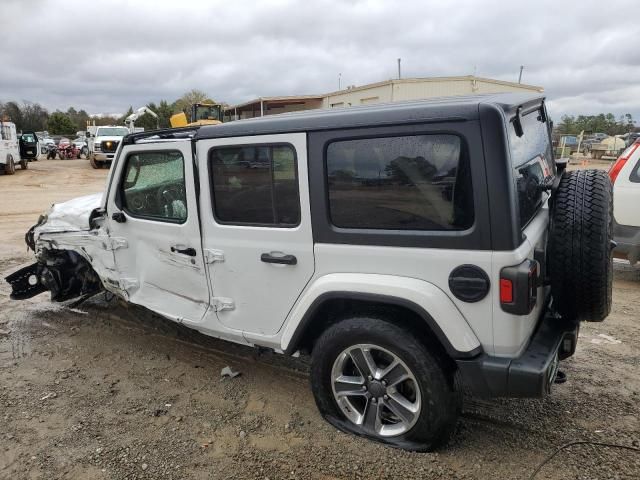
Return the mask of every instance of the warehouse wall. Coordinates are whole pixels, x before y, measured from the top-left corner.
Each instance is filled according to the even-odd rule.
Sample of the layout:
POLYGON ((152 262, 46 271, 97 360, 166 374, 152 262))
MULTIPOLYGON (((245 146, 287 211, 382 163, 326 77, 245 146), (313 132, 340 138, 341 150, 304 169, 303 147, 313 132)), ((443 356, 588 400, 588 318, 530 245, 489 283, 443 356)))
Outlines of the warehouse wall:
POLYGON ((323 108, 335 108, 362 105, 372 103, 382 103, 396 101, 402 101, 452 96, 508 92, 534 92, 543 90, 523 85, 487 81, 471 77, 447 78, 432 80, 419 79, 395 80, 360 88, 328 94, 324 99, 323 108))

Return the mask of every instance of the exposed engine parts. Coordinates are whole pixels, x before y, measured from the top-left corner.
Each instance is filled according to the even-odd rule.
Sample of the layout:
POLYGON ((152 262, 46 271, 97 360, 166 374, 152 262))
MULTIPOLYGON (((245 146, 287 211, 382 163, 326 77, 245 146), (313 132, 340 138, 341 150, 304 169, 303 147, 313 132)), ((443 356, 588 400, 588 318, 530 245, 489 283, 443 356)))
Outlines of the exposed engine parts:
POLYGON ((74 251, 44 250, 40 257, 40 261, 15 272, 5 279, 12 285, 11 298, 17 300, 30 298, 47 290, 51 291, 51 300, 60 302, 81 296, 99 292, 102 288, 101 281, 89 263, 74 251))

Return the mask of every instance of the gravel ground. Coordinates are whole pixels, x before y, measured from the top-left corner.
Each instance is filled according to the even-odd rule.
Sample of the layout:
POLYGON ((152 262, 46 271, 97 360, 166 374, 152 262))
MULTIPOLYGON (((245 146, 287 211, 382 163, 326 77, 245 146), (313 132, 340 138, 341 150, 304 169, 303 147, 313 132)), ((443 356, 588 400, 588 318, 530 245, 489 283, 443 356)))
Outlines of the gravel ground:
MULTIPOLYGON (((0 282, 0 478, 15 479, 49 478, 162 479, 284 478, 317 479, 381 478, 526 479, 546 456, 563 443, 586 439, 640 447, 640 277, 640 270, 616 262, 613 313, 603 324, 583 324, 576 355, 561 364, 569 379, 544 400, 482 400, 466 397, 463 414, 451 443, 433 454, 403 452, 338 432, 320 418, 307 383, 308 360, 283 357, 208 338, 162 319, 139 307, 129 307, 99 296, 75 308, 49 303, 46 293, 25 302, 9 301, 9 285, 0 282), (228 365, 243 373, 234 379, 220 379, 220 370, 228 365)), ((70 161, 40 161, 12 177, 0 176, 0 205, 9 206, 0 210, 0 273, 7 274, 28 260, 21 238, 24 231, 51 202, 102 189, 107 171, 91 170, 86 160, 70 161)), ((622 450, 581 445, 567 448, 544 467, 535 479, 640 479, 640 453, 622 450)))

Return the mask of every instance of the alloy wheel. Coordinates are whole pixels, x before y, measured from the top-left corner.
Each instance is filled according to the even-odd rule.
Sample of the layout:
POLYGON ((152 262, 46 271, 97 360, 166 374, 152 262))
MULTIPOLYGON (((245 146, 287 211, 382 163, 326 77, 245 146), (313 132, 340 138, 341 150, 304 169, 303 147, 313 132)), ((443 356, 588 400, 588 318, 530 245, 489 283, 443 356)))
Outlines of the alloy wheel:
POLYGON ((422 404, 419 386, 414 375, 405 362, 389 350, 373 344, 358 344, 349 347, 340 353, 334 362, 331 374, 331 383, 335 401, 347 419, 370 434, 386 437, 401 435, 409 431, 415 424, 420 416, 422 404))

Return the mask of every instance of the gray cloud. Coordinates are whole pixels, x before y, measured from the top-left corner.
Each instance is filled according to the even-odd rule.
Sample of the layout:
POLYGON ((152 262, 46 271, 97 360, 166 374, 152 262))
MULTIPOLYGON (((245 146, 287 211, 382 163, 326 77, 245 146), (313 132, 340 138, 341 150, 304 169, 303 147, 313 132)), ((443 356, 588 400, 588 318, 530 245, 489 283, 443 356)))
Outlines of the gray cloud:
POLYGON ((545 87, 553 117, 566 113, 587 114, 603 112, 630 113, 640 119, 640 29, 634 0, 611 0, 604 6, 598 1, 563 2, 540 0, 528 4, 495 0, 446 2, 428 1, 274 1, 250 2, 200 1, 164 2, 148 0, 126 1, 3 1, 0 7, 0 30, 4 41, 0 53, 0 100, 35 100, 50 109, 83 108, 91 113, 116 112, 161 99, 173 100, 190 88, 200 88, 218 100, 234 103, 261 96, 328 92, 337 89, 337 73, 342 73, 342 85, 370 83, 395 76, 395 58, 403 58, 403 76, 410 77, 472 74, 515 81, 521 64, 525 65, 523 82, 545 87))

